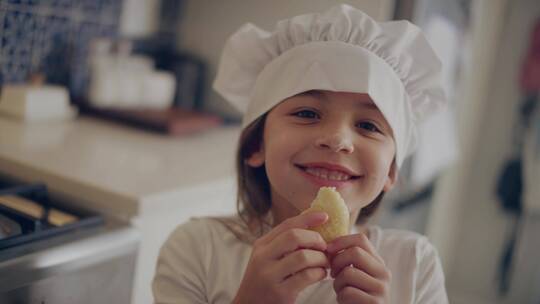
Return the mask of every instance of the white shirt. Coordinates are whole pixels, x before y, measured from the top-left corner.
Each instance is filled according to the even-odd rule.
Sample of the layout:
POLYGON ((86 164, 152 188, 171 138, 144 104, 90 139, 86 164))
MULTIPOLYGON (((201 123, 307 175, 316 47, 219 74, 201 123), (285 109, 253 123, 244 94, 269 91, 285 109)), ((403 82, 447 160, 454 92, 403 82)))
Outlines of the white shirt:
MULTIPOLYGON (((162 247, 158 259, 152 287, 156 303, 225 303, 230 304, 238 289, 252 251, 252 245, 241 241, 222 222, 209 218, 199 218, 188 221, 175 229, 162 247)), ((425 237, 415 233, 397 230, 384 230, 374 225, 369 228, 369 238, 391 272, 392 278, 390 289, 391 303, 401 304, 414 303, 448 303, 444 282, 443 270, 436 250, 425 237)), ((300 293, 296 303, 337 303, 332 278, 328 277, 310 286, 300 293)))

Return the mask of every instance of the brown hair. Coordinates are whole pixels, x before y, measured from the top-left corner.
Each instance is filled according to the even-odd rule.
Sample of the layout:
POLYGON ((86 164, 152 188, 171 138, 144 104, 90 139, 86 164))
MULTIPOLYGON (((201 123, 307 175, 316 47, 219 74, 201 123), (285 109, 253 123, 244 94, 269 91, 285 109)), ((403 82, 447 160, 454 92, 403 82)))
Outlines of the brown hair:
MULTIPOLYGON (((236 157, 237 185, 237 210, 240 217, 243 222, 250 227, 257 229, 256 234, 259 235, 264 231, 264 226, 272 223, 266 223, 265 219, 271 208, 270 185, 266 172, 265 165, 255 168, 248 165, 246 161, 250 156, 261 148, 262 141, 267 114, 264 114, 245 128, 240 135, 236 157)), ((361 210, 356 223, 361 225, 367 223, 369 219, 373 216, 378 209, 385 194, 383 190, 373 201, 361 210)), ((396 165, 394 160, 392 166, 396 165)))

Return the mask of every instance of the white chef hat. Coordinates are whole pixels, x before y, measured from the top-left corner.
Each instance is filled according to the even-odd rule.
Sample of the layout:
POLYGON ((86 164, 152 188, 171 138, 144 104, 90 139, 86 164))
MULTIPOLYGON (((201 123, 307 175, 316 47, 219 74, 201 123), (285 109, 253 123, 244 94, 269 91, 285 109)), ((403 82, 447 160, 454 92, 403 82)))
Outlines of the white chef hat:
POLYGON ((441 81, 441 63, 419 28, 407 21, 377 22, 363 12, 348 5, 340 4, 321 14, 307 14, 280 21, 273 32, 267 32, 249 23, 244 25, 228 39, 224 48, 213 88, 244 114, 243 127, 247 126, 286 98, 314 89, 369 94, 393 130, 396 147, 396 163, 399 168, 407 156, 412 153, 416 145, 418 123, 427 115, 433 112, 446 103, 441 81))

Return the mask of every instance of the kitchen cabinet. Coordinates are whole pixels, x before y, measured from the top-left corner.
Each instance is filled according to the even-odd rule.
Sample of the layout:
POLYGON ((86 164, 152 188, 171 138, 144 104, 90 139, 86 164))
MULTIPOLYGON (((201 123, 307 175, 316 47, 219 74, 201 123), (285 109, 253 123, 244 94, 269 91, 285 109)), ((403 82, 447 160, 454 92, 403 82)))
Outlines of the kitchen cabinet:
POLYGON ((231 214, 236 210, 235 197, 234 154, 240 130, 239 126, 225 126, 184 137, 171 137, 141 131, 117 124, 83 116, 71 121, 31 124, 26 124, 0 116, 0 173, 6 177, 28 182, 40 181, 46 184, 52 195, 77 205, 128 221, 137 229, 140 236, 132 295, 133 303, 152 303, 151 282, 159 249, 171 231, 179 224, 195 216, 231 214))

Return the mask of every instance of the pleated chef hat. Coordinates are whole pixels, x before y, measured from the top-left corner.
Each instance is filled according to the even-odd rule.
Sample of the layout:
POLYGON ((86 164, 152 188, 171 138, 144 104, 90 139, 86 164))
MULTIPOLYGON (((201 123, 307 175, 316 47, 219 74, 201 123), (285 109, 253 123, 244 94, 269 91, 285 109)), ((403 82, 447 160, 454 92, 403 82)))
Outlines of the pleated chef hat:
POLYGON ((446 104, 441 79, 441 63, 419 28, 407 21, 377 22, 361 11, 342 3, 321 14, 307 14, 280 21, 273 32, 267 32, 249 23, 244 25, 228 39, 224 48, 213 88, 244 114, 243 127, 247 126, 286 98, 313 89, 369 94, 393 130, 396 147, 396 163, 399 169, 407 156, 415 150, 418 123, 426 116, 446 104))

